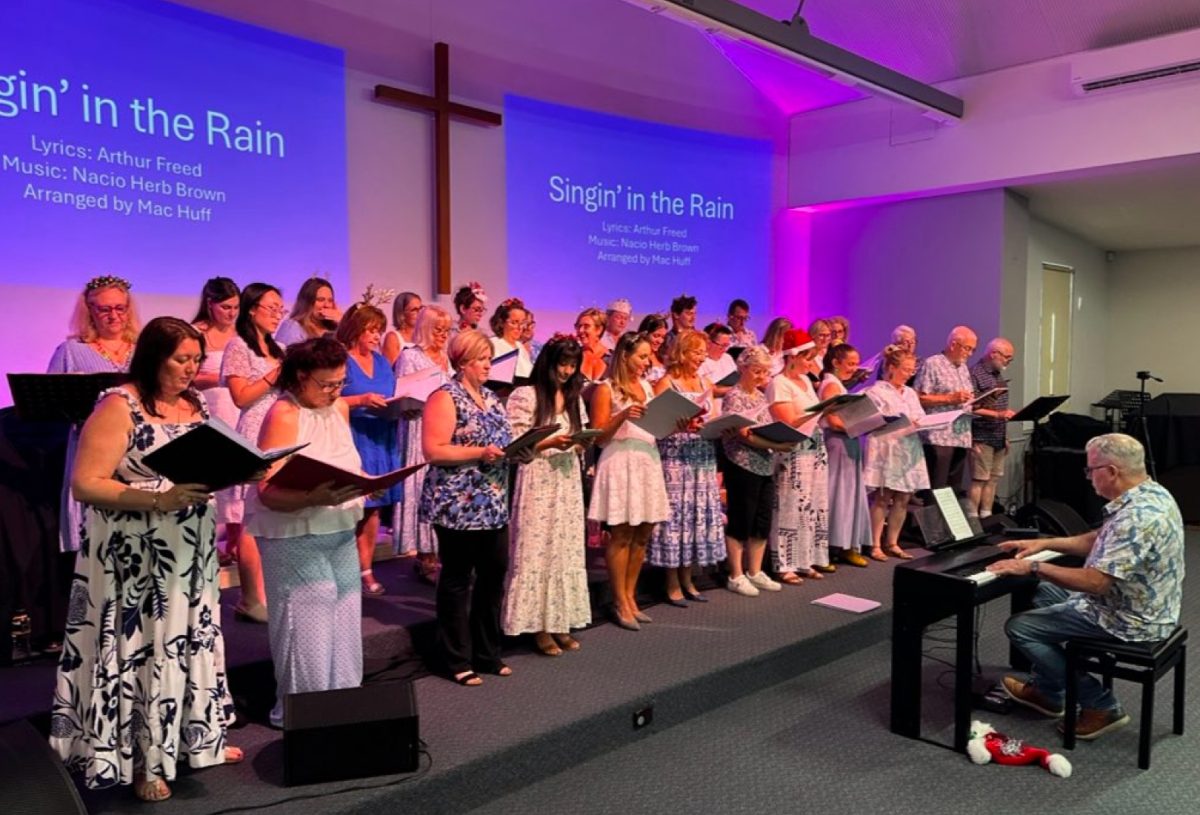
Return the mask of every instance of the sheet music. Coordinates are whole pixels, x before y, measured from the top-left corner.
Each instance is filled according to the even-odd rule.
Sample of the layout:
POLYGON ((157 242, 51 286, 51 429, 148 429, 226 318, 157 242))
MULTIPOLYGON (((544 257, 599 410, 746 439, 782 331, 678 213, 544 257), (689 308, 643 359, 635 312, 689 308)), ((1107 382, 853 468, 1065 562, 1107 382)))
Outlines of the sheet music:
POLYGON ((969 407, 991 397, 1004 393, 1008 391, 1008 387, 995 387, 975 397, 964 404, 964 407, 969 407))
POLYGON ((428 368, 397 378, 393 398, 407 397, 424 403, 431 394, 446 382, 446 375, 437 365, 428 368))
POLYGON ((955 540, 965 540, 975 535, 952 488, 947 487, 933 490, 933 495, 951 533, 955 540))
POLYGON ((737 413, 730 413, 711 420, 702 425, 700 431, 701 437, 710 440, 718 439, 728 429, 739 429, 753 426, 753 421, 737 413))
POLYGON ((691 419, 703 409, 687 397, 672 389, 668 388, 647 403, 642 417, 630 421, 659 440, 677 431, 677 424, 680 419, 691 419))
POLYGON ((860 436, 885 426, 887 421, 871 399, 865 397, 853 402, 847 403, 834 409, 829 412, 837 417, 845 424, 847 436, 860 436))
POLYGON ((516 376, 518 357, 518 351, 514 350, 492 359, 488 380, 496 382, 511 384, 516 376))

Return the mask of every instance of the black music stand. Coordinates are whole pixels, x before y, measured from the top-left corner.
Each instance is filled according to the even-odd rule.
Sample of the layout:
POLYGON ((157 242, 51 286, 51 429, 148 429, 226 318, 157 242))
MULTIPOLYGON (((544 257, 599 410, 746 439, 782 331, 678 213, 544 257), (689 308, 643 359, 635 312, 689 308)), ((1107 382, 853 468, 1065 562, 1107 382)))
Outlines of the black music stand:
POLYGON ((25 421, 63 421, 82 424, 93 411, 97 397, 105 389, 116 386, 128 380, 128 374, 111 372, 85 374, 79 373, 55 374, 27 373, 8 373, 7 377, 18 417, 25 421))
POLYGON ((1031 471, 1032 494, 1029 503, 1036 504, 1038 497, 1038 491, 1036 474, 1038 446, 1038 423, 1063 404, 1071 397, 1067 395, 1054 395, 1038 397, 1017 412, 1009 421, 1014 422, 1032 421, 1034 425, 1031 436, 1028 460, 1032 462, 1031 471))

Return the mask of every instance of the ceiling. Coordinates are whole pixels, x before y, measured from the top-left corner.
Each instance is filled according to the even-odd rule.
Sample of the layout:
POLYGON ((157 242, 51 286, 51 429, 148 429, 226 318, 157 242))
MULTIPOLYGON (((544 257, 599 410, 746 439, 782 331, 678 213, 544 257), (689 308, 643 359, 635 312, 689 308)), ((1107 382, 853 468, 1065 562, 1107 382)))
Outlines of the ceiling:
POLYGON ((1196 213, 1200 211, 1200 160, 1199 156, 1132 164, 1111 168, 1099 175, 1041 183, 1012 189, 1030 199, 1030 214, 1086 239, 1099 248, 1118 252, 1200 245, 1200 232, 1197 228, 1196 213))
MULTIPOLYGON (((465 98, 495 104, 483 88, 472 87, 472 77, 489 76, 538 98, 571 98, 586 90, 593 99, 608 93, 640 94, 625 110, 670 123, 674 106, 700 111, 732 132, 737 126, 769 128, 782 117, 857 98, 860 92, 826 80, 771 53, 716 37, 619 0, 262 0, 176 0, 183 3, 342 47, 351 67, 386 76, 421 76, 428 68, 428 43, 441 38, 456 44, 457 90, 465 98)), ((813 35, 921 81, 933 83, 1200 27, 1200 0, 804 0, 801 13, 813 35)), ((1200 161, 1129 165, 1092 176, 1020 187, 1035 215, 1114 251, 1200 244, 1186 215, 1200 210, 1200 161)), ((775 19, 791 19, 800 0, 739 0, 742 4, 775 19)))

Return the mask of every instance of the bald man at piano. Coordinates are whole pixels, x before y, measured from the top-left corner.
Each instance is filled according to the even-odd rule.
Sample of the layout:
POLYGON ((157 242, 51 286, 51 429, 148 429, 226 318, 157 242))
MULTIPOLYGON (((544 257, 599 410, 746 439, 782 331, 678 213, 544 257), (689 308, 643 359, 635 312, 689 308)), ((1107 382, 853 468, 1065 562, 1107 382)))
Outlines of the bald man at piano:
MULTIPOLYGON (((1032 610, 1012 616, 1005 625, 1010 641, 1029 658, 1033 667, 1027 679, 1005 675, 1002 686, 1014 701, 1052 718, 1063 717, 1066 673, 1065 640, 1082 637, 1128 642, 1153 642, 1168 638, 1179 623, 1184 566, 1184 533, 1179 507, 1169 492, 1146 474, 1143 446, 1131 436, 1112 432, 1089 440, 1085 473, 1097 493, 1110 501, 1104 508, 1105 520, 1099 529, 1074 537, 1012 541, 1000 545, 1015 552, 1015 557, 991 564, 987 569, 1001 575, 1032 575, 1039 580, 1032 610), (1085 558, 1084 566, 1072 568, 1041 560, 1050 551, 1085 558)), ((1112 693, 1090 674, 1079 675, 1079 712, 1075 736, 1086 741, 1126 725, 1130 720, 1112 693)))

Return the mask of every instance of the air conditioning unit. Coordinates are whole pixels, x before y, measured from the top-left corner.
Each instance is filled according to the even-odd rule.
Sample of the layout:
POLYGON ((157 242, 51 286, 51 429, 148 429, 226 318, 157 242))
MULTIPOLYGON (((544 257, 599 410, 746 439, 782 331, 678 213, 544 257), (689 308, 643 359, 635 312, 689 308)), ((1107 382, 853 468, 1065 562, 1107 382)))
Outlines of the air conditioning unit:
POLYGON ((1152 86, 1170 82, 1200 78, 1200 28, 1108 48, 1080 53, 1071 58, 1071 88, 1076 95, 1086 96, 1118 90, 1152 86))

